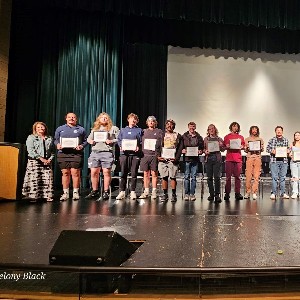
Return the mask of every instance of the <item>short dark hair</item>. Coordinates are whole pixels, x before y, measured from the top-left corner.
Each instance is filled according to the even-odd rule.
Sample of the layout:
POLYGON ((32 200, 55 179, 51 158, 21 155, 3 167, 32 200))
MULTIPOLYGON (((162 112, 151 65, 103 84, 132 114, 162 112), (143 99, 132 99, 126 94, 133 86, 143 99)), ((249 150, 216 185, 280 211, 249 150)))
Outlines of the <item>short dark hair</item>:
POLYGON ((167 121, 166 119, 165 125, 169 122, 173 124, 174 130, 176 125, 176 124, 174 120, 172 119, 168 119, 167 121))
POLYGON ((238 127, 238 134, 240 131, 240 124, 236 122, 232 122, 229 127, 229 130, 232 131, 232 127, 235 125, 239 126, 238 127))
POLYGON ((252 133, 252 129, 255 128, 257 129, 257 136, 261 135, 260 134, 259 127, 255 125, 254 125, 250 127, 249 132, 250 136, 252 133))
POLYGON ((190 125, 192 125, 196 126, 196 123, 192 121, 188 123, 188 127, 190 125))
POLYGON ((280 128, 283 132, 283 127, 279 125, 278 124, 275 128, 275 133, 277 129, 280 128))

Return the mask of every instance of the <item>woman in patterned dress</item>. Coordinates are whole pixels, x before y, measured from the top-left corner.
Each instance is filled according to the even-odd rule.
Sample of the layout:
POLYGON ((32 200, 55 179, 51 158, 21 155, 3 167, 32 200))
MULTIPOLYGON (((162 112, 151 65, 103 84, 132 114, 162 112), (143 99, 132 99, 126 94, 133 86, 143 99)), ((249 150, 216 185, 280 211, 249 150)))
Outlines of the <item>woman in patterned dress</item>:
POLYGON ((33 124, 33 133, 28 136, 26 143, 28 155, 28 159, 26 171, 23 186, 22 194, 24 198, 36 201, 39 199, 45 199, 48 201, 53 201, 53 175, 51 166, 54 153, 53 138, 48 135, 48 130, 46 124, 38 121, 33 124))

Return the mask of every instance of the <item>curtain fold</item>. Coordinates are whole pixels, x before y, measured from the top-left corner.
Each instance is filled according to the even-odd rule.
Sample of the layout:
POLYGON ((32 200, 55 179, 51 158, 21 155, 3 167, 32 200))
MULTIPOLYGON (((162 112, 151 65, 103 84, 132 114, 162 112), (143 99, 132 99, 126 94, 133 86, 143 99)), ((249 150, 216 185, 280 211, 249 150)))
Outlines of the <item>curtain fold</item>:
POLYGON ((135 0, 91 0, 87 1, 67 0, 46 0, 42 1, 36 0, 36 5, 49 6, 72 9, 107 12, 129 16, 141 16, 154 18, 193 21, 222 24, 239 25, 269 28, 275 28, 295 30, 300 30, 300 1, 296 0, 149 0, 145 1, 135 0))

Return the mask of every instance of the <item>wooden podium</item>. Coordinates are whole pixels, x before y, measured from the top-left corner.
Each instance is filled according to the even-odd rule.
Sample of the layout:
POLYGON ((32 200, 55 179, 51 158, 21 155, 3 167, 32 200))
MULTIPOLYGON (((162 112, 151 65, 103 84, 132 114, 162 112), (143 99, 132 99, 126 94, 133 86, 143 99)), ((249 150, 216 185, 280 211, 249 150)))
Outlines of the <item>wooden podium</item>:
POLYGON ((23 182, 26 166, 25 155, 26 157, 26 146, 22 144, 12 143, 7 143, 3 142, 5 143, 0 143, 0 200, 14 200, 21 199, 22 193, 22 188, 23 182))

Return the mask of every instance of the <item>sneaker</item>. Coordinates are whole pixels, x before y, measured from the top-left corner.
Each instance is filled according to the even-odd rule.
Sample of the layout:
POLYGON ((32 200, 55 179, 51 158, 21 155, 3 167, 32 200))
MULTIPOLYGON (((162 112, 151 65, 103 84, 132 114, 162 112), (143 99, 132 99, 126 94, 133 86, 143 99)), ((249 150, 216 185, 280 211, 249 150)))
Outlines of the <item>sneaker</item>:
POLYGON ((195 201, 196 199, 195 195, 193 193, 190 197, 191 202, 192 201, 195 201))
POLYGON ((243 200, 244 198, 240 193, 236 193, 235 196, 235 200, 240 201, 238 200, 243 200))
POLYGON ((117 197, 115 198, 118 200, 126 199, 125 198, 126 196, 125 191, 120 191, 117 197))
POLYGON ((68 193, 63 193, 61 197, 60 196, 60 201, 65 201, 70 199, 68 198, 70 198, 68 193))
POLYGON ((75 201, 79 200, 80 198, 79 193, 77 192, 73 192, 73 197, 71 198, 75 201))
POLYGON ((102 200, 109 200, 109 196, 110 197, 108 192, 105 192, 104 190, 102 197, 101 196, 102 200))
POLYGON ((291 197, 292 199, 296 199, 298 196, 298 194, 297 193, 293 193, 291 197))
POLYGON ((84 198, 87 199, 91 199, 98 198, 100 195, 98 190, 93 190, 84 198))
POLYGON ((160 202, 164 203, 168 201, 168 194, 164 194, 160 196, 160 202))
POLYGON ((249 193, 247 193, 244 195, 244 199, 249 199, 250 197, 249 193))
POLYGON ((132 200, 136 200, 137 198, 136 192, 135 191, 131 191, 130 195, 130 199, 132 200))
POLYGON ((215 203, 221 203, 222 201, 222 200, 219 194, 216 194, 215 197, 215 203))
POLYGON ((171 201, 172 202, 176 202, 177 200, 177 195, 176 194, 172 194, 171 201))
POLYGON ((214 201, 214 196, 210 194, 207 199, 207 200, 211 202, 214 201))
POLYGON ((225 201, 229 201, 230 199, 230 195, 226 193, 225 194, 224 199, 225 201))
POLYGON ((289 195, 288 196, 285 192, 281 197, 284 199, 289 199, 290 198, 289 195))
POLYGON ((188 194, 185 194, 184 199, 185 201, 189 201, 190 197, 188 194))
POLYGON ((151 195, 151 199, 156 199, 157 198, 157 194, 156 190, 153 190, 151 195))
POLYGON ((270 197, 271 200, 275 200, 276 198, 275 194, 271 194, 270 197))
POLYGON ((257 198, 257 194, 253 193, 252 198, 253 196, 253 200, 256 200, 257 198))
POLYGON ((149 197, 149 194, 144 191, 140 196, 139 199, 144 199, 149 197))

